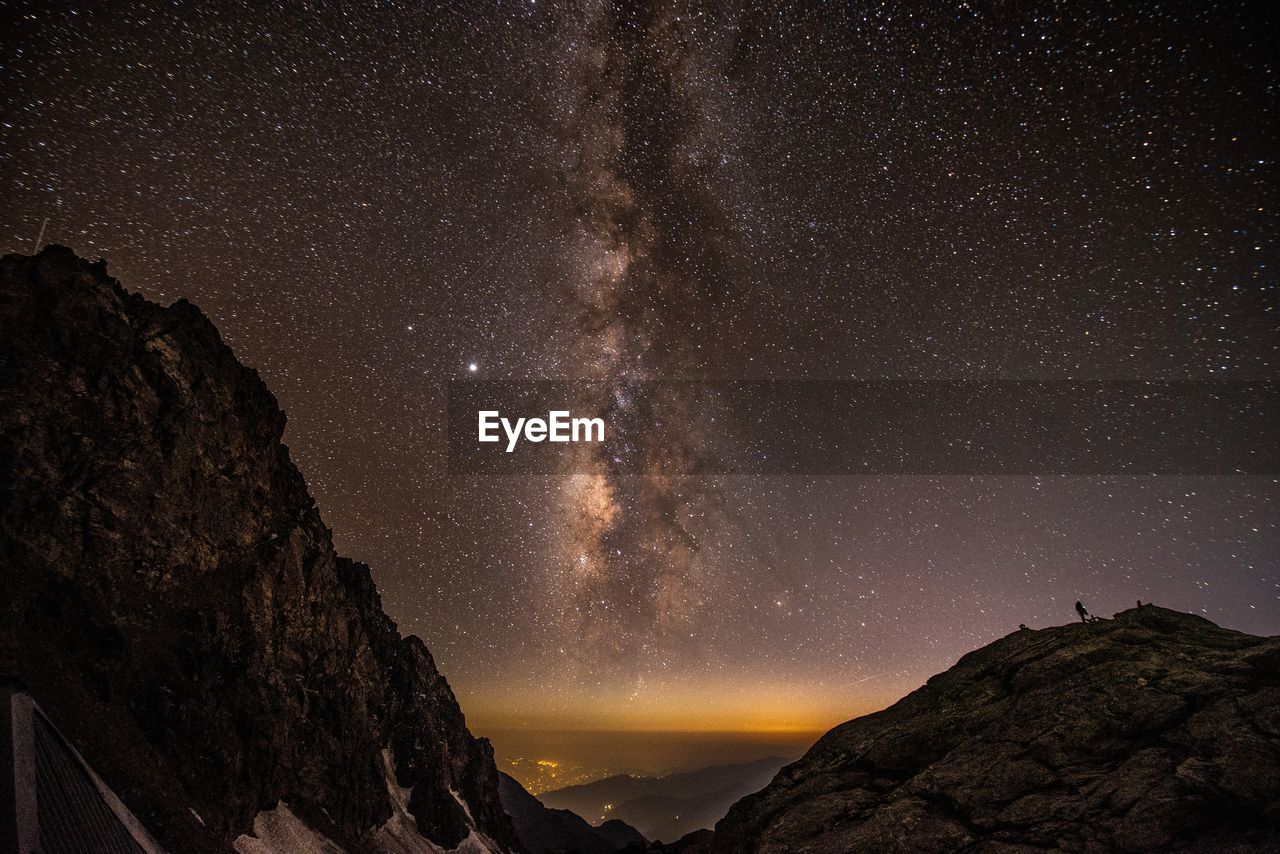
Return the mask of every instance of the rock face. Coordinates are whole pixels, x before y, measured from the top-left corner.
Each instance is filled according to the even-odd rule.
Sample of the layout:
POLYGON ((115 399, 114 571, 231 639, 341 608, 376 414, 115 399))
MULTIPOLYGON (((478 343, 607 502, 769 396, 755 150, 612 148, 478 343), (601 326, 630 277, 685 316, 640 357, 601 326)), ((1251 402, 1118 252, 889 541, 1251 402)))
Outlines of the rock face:
POLYGON ((31 257, 11 255, 0 261, 0 563, 15 670, 44 709, 162 844, 177 851, 224 851, 254 827, 255 817, 290 814, 350 851, 402 846, 514 850, 515 834, 498 798, 498 777, 488 742, 470 735, 454 696, 421 640, 401 637, 382 608, 367 567, 336 555, 326 526, 281 440, 286 418, 255 372, 239 364, 206 317, 184 300, 165 309, 124 291, 99 263, 91 265, 60 246, 31 257))
POLYGON ((1280 638, 1261 638, 1230 631, 1195 616, 1146 606, 1119 613, 1115 619, 1012 634, 969 655, 887 710, 851 721, 830 731, 804 757, 783 769, 767 788, 738 802, 717 826, 713 839, 689 839, 688 851, 748 852, 941 851, 1007 852, 1040 850, 1166 852, 1280 851, 1280 638))
POLYGON ((520 844, 530 854, 613 854, 622 850, 643 851, 647 846, 647 840, 638 831, 621 821, 613 820, 595 828, 578 815, 568 810, 548 808, 537 798, 526 791, 520 783, 505 773, 500 773, 500 795, 503 806, 512 819, 520 844))

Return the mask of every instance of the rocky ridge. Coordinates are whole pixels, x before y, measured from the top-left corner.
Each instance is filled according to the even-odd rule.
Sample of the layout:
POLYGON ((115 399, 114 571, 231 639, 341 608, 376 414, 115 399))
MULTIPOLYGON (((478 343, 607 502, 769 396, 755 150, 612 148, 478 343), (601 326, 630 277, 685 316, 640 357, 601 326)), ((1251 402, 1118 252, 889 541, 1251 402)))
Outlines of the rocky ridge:
POLYGON ((169 849, 189 852, 263 849, 272 828, 293 822, 323 841, 354 851, 515 850, 517 838, 500 803, 491 747, 471 735, 449 686, 418 637, 402 637, 383 610, 368 567, 336 555, 327 528, 282 440, 286 418, 256 372, 239 364, 206 316, 185 300, 164 308, 122 289, 101 263, 90 263, 53 245, 33 257, 9 255, 0 262, 0 560, 14 660, 5 668, 18 677, 118 795, 169 849))
POLYGON ((1199 617, 1148 605, 1118 613, 1114 619, 1016 632, 970 654, 892 707, 845 723, 826 734, 804 757, 781 770, 767 788, 736 803, 715 828, 669 849, 687 852, 1029 852, 1033 851, 1222 852, 1280 851, 1280 637, 1257 637, 1225 629, 1199 617))

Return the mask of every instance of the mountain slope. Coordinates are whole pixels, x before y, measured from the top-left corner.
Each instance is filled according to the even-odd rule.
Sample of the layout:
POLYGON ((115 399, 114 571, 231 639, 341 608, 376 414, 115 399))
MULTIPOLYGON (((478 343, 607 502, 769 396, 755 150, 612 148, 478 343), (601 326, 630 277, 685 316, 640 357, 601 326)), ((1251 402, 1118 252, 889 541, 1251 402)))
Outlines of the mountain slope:
POLYGON ((124 291, 104 269, 53 246, 33 257, 10 255, 0 261, 0 560, 17 660, 10 665, 44 709, 152 833, 173 851, 219 851, 268 845, 246 834, 299 825, 351 850, 512 849, 517 842, 499 801, 497 773, 487 741, 471 737, 451 690, 420 639, 401 636, 383 611, 367 567, 338 556, 313 500, 281 440, 286 418, 255 372, 240 365, 200 310, 182 300, 165 309, 124 291))
POLYGON ((783 769, 768 787, 734 805, 710 839, 690 840, 684 849, 726 852, 941 851, 1280 851, 1280 637, 1260 638, 1220 628, 1207 620, 1148 605, 1120 613, 1112 620, 1015 633, 969 655, 887 710, 848 722, 830 731, 803 758, 783 769))
POLYGON ((569 810, 550 809, 525 790, 518 781, 501 771, 499 789, 503 807, 511 817, 521 844, 530 854, 559 854, 564 851, 573 854, 610 854, 629 847, 633 850, 643 850, 647 845, 645 838, 633 828, 620 821, 612 821, 599 828, 592 827, 588 822, 569 810))

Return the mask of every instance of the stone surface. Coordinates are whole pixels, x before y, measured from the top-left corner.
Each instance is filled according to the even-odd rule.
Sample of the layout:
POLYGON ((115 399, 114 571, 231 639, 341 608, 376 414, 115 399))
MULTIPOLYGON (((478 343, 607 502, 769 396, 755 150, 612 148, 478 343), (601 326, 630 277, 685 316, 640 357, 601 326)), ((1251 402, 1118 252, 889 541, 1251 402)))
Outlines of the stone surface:
POLYGON ((0 545, 7 627, 17 660, 9 663, 61 729, 163 844, 176 851, 225 851, 239 835, 252 832, 254 817, 283 803, 317 832, 350 850, 376 850, 379 828, 393 816, 391 788, 408 791, 408 811, 421 834, 446 849, 468 839, 514 849, 515 834, 498 800, 498 778, 488 741, 472 737, 448 685, 421 640, 402 637, 384 612, 367 567, 336 555, 327 529, 282 439, 286 418, 254 370, 241 366, 199 309, 182 300, 165 309, 124 291, 100 264, 90 264, 63 247, 48 247, 36 257, 7 256, 0 263, 0 545), (395 775, 389 787, 382 754, 389 748, 395 775))
POLYGON ((850 721, 830 731, 801 759, 783 769, 765 789, 738 802, 717 826, 713 839, 688 839, 688 851, 745 852, 1025 852, 1036 851, 1227 852, 1280 851, 1280 637, 1262 638, 1231 631, 1195 616, 1146 605, 1117 614, 1112 620, 1017 632, 972 653, 887 710, 850 721))

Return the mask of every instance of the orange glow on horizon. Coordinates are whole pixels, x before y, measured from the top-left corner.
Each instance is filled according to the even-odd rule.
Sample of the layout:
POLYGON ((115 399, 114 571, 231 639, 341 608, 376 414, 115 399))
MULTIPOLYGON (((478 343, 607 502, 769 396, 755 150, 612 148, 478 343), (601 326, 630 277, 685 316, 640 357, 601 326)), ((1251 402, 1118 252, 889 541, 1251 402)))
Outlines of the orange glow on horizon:
POLYGON ((848 720, 885 708, 902 695, 896 692, 862 693, 857 697, 824 694, 821 688, 810 686, 774 686, 754 691, 744 686, 666 686, 652 688, 640 695, 607 692, 593 696, 561 697, 559 701, 540 694, 514 705, 510 692, 499 699, 476 695, 463 707, 470 725, 477 730, 531 730, 572 732, 721 733, 775 735, 822 733, 848 720))

